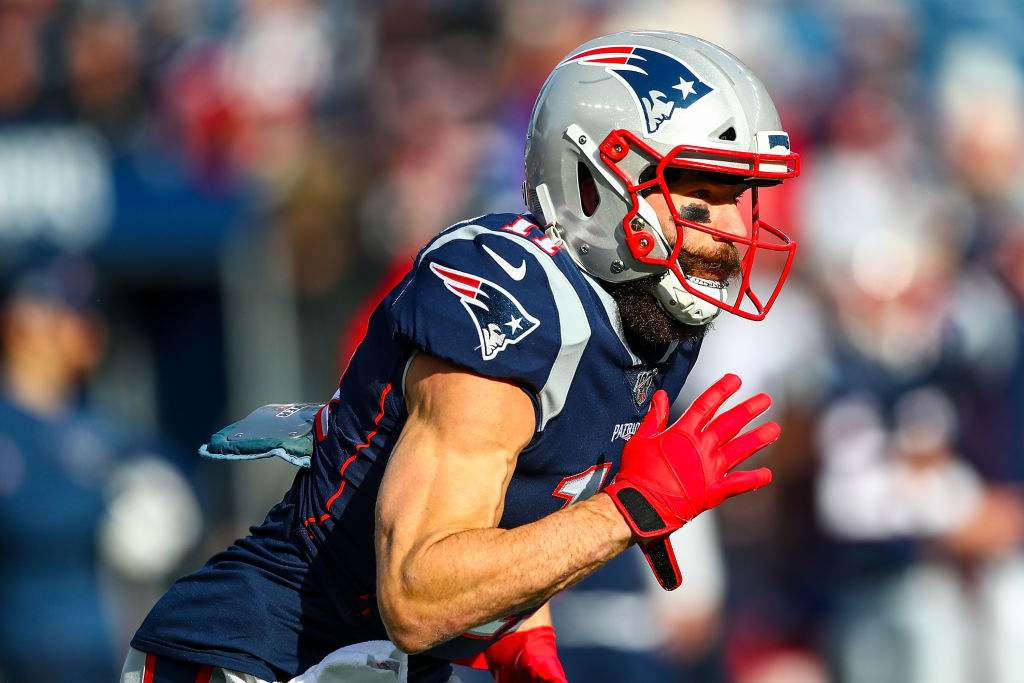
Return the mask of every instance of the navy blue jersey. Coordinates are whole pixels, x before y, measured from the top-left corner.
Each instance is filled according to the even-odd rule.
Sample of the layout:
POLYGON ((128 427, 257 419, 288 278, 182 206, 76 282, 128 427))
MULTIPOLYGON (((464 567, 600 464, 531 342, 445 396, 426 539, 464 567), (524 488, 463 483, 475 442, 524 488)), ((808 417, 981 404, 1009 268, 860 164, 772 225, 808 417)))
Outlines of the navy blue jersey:
MULTIPOLYGON (((519 456, 506 496, 501 526, 508 528, 530 523, 598 492, 616 473, 624 444, 637 428, 654 391, 663 387, 674 399, 695 361, 699 344, 675 345, 644 358, 625 345, 615 302, 599 284, 584 274, 561 248, 526 216, 504 214, 481 217, 452 227, 435 238, 420 253, 410 272, 373 312, 364 341, 355 352, 333 398, 317 417, 315 450, 309 470, 300 471, 290 491, 263 524, 196 573, 178 581, 156 606, 131 642, 139 650, 230 668, 269 679, 295 676, 337 648, 354 642, 388 638, 376 605, 373 512, 384 469, 407 417, 403 378, 413 356, 420 352, 443 358, 480 375, 514 382, 530 396, 536 411, 536 434, 519 456)), ((446 680, 449 660, 476 654, 520 623, 527 613, 482 626, 409 661, 412 679, 446 680)), ((502 410, 501 406, 481 405, 476 410, 502 410)))

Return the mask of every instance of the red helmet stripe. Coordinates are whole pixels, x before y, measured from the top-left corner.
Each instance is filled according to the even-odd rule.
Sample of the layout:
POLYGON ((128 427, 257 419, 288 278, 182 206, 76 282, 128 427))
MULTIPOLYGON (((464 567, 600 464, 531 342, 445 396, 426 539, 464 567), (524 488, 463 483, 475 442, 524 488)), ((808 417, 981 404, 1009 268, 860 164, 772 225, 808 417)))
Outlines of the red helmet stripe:
POLYGON ((631 46, 607 46, 585 51, 569 57, 559 64, 559 66, 575 62, 580 62, 598 64, 625 64, 635 48, 631 46))

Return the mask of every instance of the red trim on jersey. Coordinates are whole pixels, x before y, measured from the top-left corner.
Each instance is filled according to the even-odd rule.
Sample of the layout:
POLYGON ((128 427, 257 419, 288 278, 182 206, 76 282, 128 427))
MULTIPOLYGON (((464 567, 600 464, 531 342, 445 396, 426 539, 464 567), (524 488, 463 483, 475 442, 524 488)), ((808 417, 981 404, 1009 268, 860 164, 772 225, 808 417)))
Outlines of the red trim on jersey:
POLYGON ((156 662, 156 656, 146 652, 143 679, 143 683, 152 683, 153 679, 156 662))
POLYGON ((325 504, 325 513, 321 515, 319 519, 311 517, 303 523, 307 527, 311 524, 319 525, 328 519, 330 515, 330 509, 333 504, 341 495, 344 490, 347 481, 344 477, 345 471, 350 464, 355 460, 358 455, 359 451, 369 445, 373 437, 377 434, 379 422, 382 418, 385 412, 384 404, 387 396, 393 387, 389 383, 381 393, 380 400, 380 411, 374 420, 374 428, 367 436, 363 443, 359 444, 352 455, 345 461, 339 469, 339 474, 341 477, 341 482, 336 492, 329 498, 325 504))
POLYGON ((356 454, 361 449, 369 445, 371 439, 377 434, 379 422, 382 418, 385 412, 384 404, 387 396, 392 389, 391 384, 388 384, 381 393, 380 400, 380 411, 374 420, 374 425, 375 429, 368 435, 363 443, 356 447, 355 452, 356 454))
POLYGON ((334 395, 316 414, 314 421, 314 428, 316 440, 319 442, 327 438, 329 432, 330 416, 330 406, 340 403, 340 388, 334 395))
MULTIPOLYGON (((355 459, 357 455, 353 453, 342 465, 339 470, 339 474, 342 479, 341 483, 337 491, 328 500, 325 506, 328 511, 335 501, 339 498, 343 491, 347 482, 344 478, 344 475, 347 468, 355 459)), ((329 513, 325 513, 318 521, 317 523, 324 522, 329 515, 329 513)))

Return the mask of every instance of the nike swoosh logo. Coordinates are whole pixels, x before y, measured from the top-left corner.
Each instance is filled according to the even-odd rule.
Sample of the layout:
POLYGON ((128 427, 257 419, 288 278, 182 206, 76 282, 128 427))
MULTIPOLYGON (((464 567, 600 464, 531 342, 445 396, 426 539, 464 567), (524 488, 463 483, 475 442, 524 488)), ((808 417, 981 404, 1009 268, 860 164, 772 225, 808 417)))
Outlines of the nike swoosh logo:
POLYGON ((513 266, 506 260, 487 246, 482 244, 481 246, 501 268, 507 274, 515 281, 520 281, 525 277, 526 271, 526 264, 525 259, 516 267, 513 266))

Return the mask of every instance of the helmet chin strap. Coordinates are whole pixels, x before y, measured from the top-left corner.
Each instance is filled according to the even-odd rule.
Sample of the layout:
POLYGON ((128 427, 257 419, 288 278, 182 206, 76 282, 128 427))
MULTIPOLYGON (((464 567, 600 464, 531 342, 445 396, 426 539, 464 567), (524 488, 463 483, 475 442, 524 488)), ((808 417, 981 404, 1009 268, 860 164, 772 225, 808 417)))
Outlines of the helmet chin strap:
MULTIPOLYGON (((710 323, 722 310, 719 306, 691 294, 681 282, 673 271, 669 270, 663 278, 654 286, 653 293, 663 307, 673 318, 687 325, 701 326, 710 323)), ((722 303, 726 301, 727 293, 726 283, 684 275, 687 285, 722 303)))

